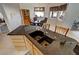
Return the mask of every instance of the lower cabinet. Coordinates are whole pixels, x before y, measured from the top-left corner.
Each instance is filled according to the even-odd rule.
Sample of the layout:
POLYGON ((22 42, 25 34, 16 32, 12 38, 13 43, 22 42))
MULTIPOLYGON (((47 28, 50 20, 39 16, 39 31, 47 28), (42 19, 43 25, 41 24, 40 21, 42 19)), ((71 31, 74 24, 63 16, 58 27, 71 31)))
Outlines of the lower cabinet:
POLYGON ((26 50, 26 46, 25 37, 24 35, 9 35, 9 36, 12 41, 14 46, 17 51, 24 50, 26 50))
POLYGON ((43 55, 43 54, 37 47, 33 45, 33 54, 36 55, 43 55))
POLYGON ((32 44, 33 45, 27 37, 25 37, 26 39, 26 47, 33 56, 32 44))
POLYGON ((30 51, 32 55, 43 55, 43 53, 31 42, 26 36, 26 46, 29 51, 30 51))
POLYGON ((32 55, 43 55, 43 54, 31 41, 24 35, 9 35, 9 36, 12 40, 15 47, 16 48, 17 46, 17 50, 19 46, 19 48, 24 47, 29 50, 29 51, 31 54, 32 55))

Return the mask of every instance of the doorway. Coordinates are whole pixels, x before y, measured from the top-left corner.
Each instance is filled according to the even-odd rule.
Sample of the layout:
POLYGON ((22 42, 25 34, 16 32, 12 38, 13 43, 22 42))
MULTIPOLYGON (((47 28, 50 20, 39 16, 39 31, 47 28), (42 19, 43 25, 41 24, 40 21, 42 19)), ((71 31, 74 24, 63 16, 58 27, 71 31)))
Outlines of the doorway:
POLYGON ((25 25, 29 25, 31 22, 30 18, 30 14, 29 10, 25 9, 21 9, 21 12, 23 20, 23 24, 25 25))

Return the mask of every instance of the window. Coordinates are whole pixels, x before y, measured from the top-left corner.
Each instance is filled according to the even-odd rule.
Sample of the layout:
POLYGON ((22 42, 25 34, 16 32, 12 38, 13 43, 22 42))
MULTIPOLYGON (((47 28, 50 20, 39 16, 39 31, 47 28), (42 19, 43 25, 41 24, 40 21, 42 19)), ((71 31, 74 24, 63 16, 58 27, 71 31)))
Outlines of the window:
POLYGON ((59 19, 63 19, 64 15, 64 11, 59 11, 59 16, 58 14, 59 19))
POLYGON ((44 12, 43 12, 37 11, 39 12, 35 12, 35 15, 37 15, 37 17, 44 17, 44 12))
POLYGON ((65 13, 64 13, 67 7, 67 4, 62 5, 53 7, 50 7, 50 17, 53 18, 58 18, 63 19, 63 17, 65 13))
POLYGON ((58 11, 52 11, 54 12, 50 11, 50 17, 52 18, 56 18, 58 13, 58 11))
POLYGON ((44 7, 35 7, 34 10, 34 14, 38 16, 36 17, 44 17, 44 7))
POLYGON ((64 11, 59 11, 59 16, 61 16, 59 17, 64 16, 64 11))
POLYGON ((56 17, 62 18, 64 15, 64 11, 50 11, 50 17, 53 18, 58 18, 56 17))

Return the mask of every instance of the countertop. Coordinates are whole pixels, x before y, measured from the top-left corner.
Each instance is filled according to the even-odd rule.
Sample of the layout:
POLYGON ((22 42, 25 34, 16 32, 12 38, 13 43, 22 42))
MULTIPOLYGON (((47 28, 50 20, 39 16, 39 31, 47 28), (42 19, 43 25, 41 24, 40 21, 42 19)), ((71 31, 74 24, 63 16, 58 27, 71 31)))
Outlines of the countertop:
MULTIPOLYGON (((74 55, 75 54, 73 50, 76 45, 78 42, 76 40, 69 37, 65 37, 65 36, 54 32, 50 30, 47 30, 47 31, 46 35, 51 38, 56 40, 54 41, 48 46, 46 48, 44 47, 40 44, 33 38, 28 34, 34 31, 36 31, 36 27, 34 26, 28 25, 30 26, 25 25, 27 26, 23 25, 22 25, 20 26, 11 32, 7 34, 10 35, 25 35, 37 48, 45 55, 74 55), (64 46, 60 45, 60 43, 62 39, 66 40, 66 42, 64 46)), ((44 29, 41 29, 41 31, 44 31, 44 29)))

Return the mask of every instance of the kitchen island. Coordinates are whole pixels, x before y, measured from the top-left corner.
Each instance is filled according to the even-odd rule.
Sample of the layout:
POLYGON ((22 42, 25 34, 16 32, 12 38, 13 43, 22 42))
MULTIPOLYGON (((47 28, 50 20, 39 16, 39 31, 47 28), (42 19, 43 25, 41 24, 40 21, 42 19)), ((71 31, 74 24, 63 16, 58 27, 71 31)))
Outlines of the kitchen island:
POLYGON ((78 42, 75 40, 69 37, 65 37, 65 36, 54 32, 50 30, 46 30, 48 32, 44 34, 46 35, 46 36, 52 39, 54 39, 51 43, 46 46, 45 46, 42 44, 38 43, 38 41, 36 39, 29 35, 31 33, 35 31, 39 31, 45 32, 45 30, 46 29, 42 29, 38 30, 36 28, 36 26, 28 25, 29 26, 25 25, 22 25, 20 26, 11 32, 9 33, 8 34, 9 37, 14 40, 17 39, 19 40, 20 39, 24 40, 26 48, 30 51, 32 55, 74 55, 75 53, 73 50, 78 42), (61 45, 60 42, 62 41, 65 40, 66 41, 64 45, 61 45))

